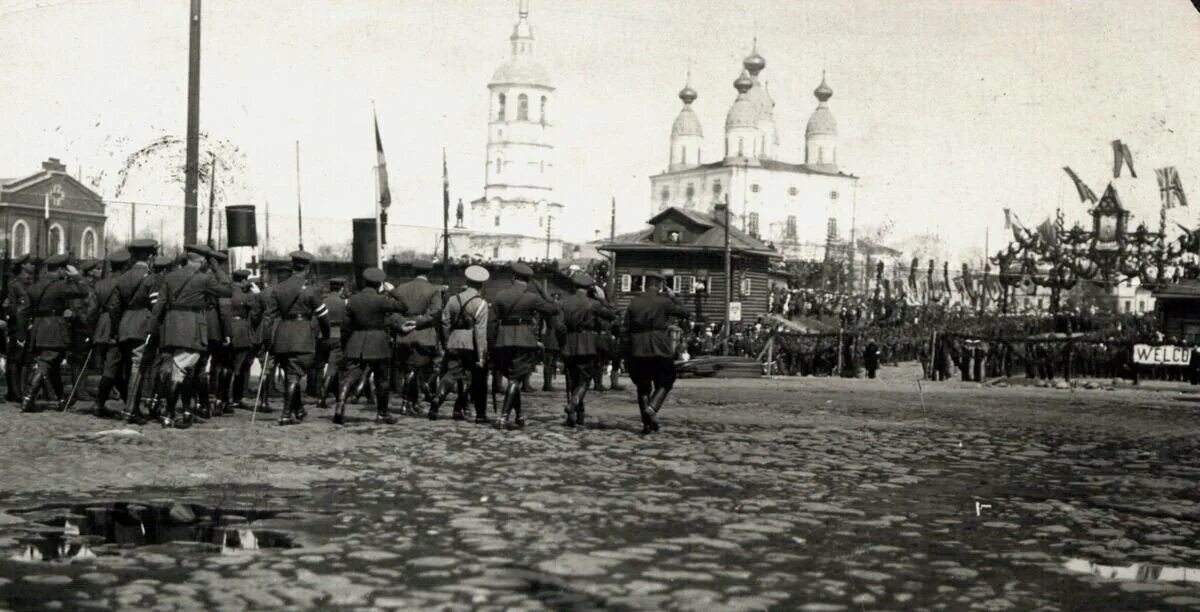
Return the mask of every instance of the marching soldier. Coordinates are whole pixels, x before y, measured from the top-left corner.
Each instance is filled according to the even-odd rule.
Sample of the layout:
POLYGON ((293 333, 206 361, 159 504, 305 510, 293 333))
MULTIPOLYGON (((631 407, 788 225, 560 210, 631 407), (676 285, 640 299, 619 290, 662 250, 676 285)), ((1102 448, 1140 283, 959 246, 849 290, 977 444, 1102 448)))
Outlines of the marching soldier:
POLYGON ((321 338, 328 338, 330 332, 326 317, 328 309, 322 304, 318 289, 308 282, 308 267, 315 256, 303 251, 295 251, 289 254, 292 264, 292 275, 285 280, 273 286, 269 296, 264 300, 265 316, 263 325, 274 333, 265 343, 276 363, 285 373, 285 405, 279 421, 280 426, 299 423, 306 415, 303 405, 303 383, 307 372, 313 362, 317 339, 313 334, 312 319, 317 319, 321 338))
POLYGON ((152 323, 157 326, 150 334, 158 340, 163 354, 170 356, 164 365, 167 403, 163 426, 189 427, 192 423, 191 402, 202 384, 199 369, 209 348, 207 309, 210 300, 231 296, 230 281, 223 271, 215 253, 203 245, 187 245, 185 249, 187 264, 164 277, 158 287, 158 298, 154 304, 152 323), (175 408, 180 399, 183 404, 183 418, 177 422, 175 408))
POLYGON ((419 399, 423 391, 427 395, 431 390, 429 386, 434 373, 433 365, 437 352, 437 335, 433 326, 442 309, 441 289, 429 281, 427 276, 434 266, 428 261, 417 261, 412 265, 417 275, 414 279, 398 286, 390 292, 391 296, 403 306, 400 312, 416 322, 416 329, 400 336, 396 344, 398 358, 397 365, 405 368, 401 390, 402 395, 401 414, 419 414, 419 399))
POLYGON ((675 301, 669 292, 663 295, 664 277, 656 271, 647 271, 645 275, 646 290, 633 298, 626 310, 626 328, 630 336, 630 358, 627 363, 630 377, 637 389, 637 400, 643 424, 643 435, 659 431, 659 426, 656 415, 661 409, 674 383, 676 376, 673 358, 673 349, 668 327, 672 317, 689 319, 689 312, 675 301))
MULTIPOLYGON (((363 275, 365 287, 350 297, 346 303, 343 333, 349 334, 344 354, 348 364, 346 379, 342 383, 333 419, 335 425, 345 424, 345 407, 358 385, 359 379, 369 371, 375 384, 376 423, 396 424, 397 419, 389 414, 388 361, 393 357, 389 343, 388 318, 390 314, 400 312, 403 308, 402 304, 379 293, 379 288, 387 276, 380 268, 368 268, 363 275)), ((400 331, 411 331, 416 326, 411 322, 405 321, 400 331)))
MULTIPOLYGON (((542 329, 540 335, 543 347, 542 352, 543 382, 542 391, 549 392, 554 390, 552 382, 556 375, 561 356, 561 345, 559 338, 562 331, 562 323, 559 316, 550 316, 542 318, 542 329)), ((561 304, 559 294, 556 293, 552 295, 554 303, 561 304)))
POLYGON ((67 265, 67 255, 53 255, 46 260, 46 276, 31 287, 24 319, 32 322, 26 338, 36 361, 35 372, 22 403, 22 412, 31 412, 35 408, 34 403, 43 383, 49 383, 58 399, 60 410, 64 409, 66 402, 60 370, 69 344, 69 328, 67 319, 70 300, 88 295, 76 268, 67 265))
POLYGON ((473 265, 464 270, 468 286, 453 297, 449 298, 441 315, 441 324, 446 342, 446 353, 439 385, 430 409, 429 419, 436 419, 440 405, 445 402, 452 390, 457 394, 453 411, 454 420, 465 420, 465 410, 469 399, 475 410, 475 424, 488 424, 486 399, 487 395, 488 316, 489 307, 482 294, 482 287, 491 275, 481 266, 473 265))
POLYGON ((568 396, 565 409, 566 415, 565 426, 570 427, 583 424, 585 411, 584 400, 590 385, 591 374, 599 357, 596 340, 598 323, 603 324, 600 329, 606 329, 609 322, 616 317, 614 312, 599 300, 588 294, 594 286, 594 281, 590 275, 581 272, 572 277, 576 292, 561 301, 562 314, 561 318, 566 331, 562 347, 563 360, 566 370, 568 396))
POLYGON ((347 338, 343 337, 343 325, 345 317, 348 292, 345 286, 345 280, 341 278, 334 278, 329 281, 330 290, 321 300, 326 309, 330 332, 329 338, 323 340, 318 348, 318 369, 324 371, 320 381, 319 399, 318 408, 327 408, 326 398, 331 393, 337 398, 340 382, 344 373, 344 358, 343 343, 347 338))
POLYGON ((250 289, 249 270, 240 269, 232 274, 233 286, 230 301, 230 345, 231 357, 229 365, 230 373, 230 381, 226 391, 225 402, 227 409, 244 409, 243 401, 246 382, 258 342, 257 335, 257 328, 262 312, 259 296, 250 289))
POLYGON ((521 413, 521 386, 535 368, 539 357, 536 313, 547 317, 555 314, 560 310, 544 293, 540 286, 529 282, 533 275, 532 269, 524 263, 518 262, 510 265, 515 278, 511 286, 497 294, 492 304, 499 327, 493 355, 499 372, 508 380, 502 412, 504 420, 499 424, 506 427, 513 425, 521 429, 526 425, 521 413), (510 422, 509 418, 515 410, 515 420, 510 422))
POLYGON ((6 349, 6 359, 7 363, 6 376, 7 389, 5 397, 6 401, 15 402, 22 399, 25 370, 26 341, 25 332, 31 322, 24 318, 28 308, 29 290, 33 286, 36 268, 27 254, 14 262, 12 272, 14 278, 10 282, 4 306, 4 310, 9 330, 6 349))
MULTIPOLYGON (((146 374, 149 378, 149 389, 151 394, 149 419, 155 420, 159 419, 166 401, 165 396, 167 384, 162 373, 170 370, 164 366, 171 356, 162 351, 158 350, 158 346, 152 343, 144 350, 151 351, 154 355, 152 364, 147 357, 146 374)), ((166 275, 176 268, 176 259, 168 256, 157 256, 150 261, 151 267, 151 273, 145 282, 145 291, 149 292, 152 303, 157 300, 159 293, 158 289, 166 275)), ((141 420, 140 407, 138 412, 131 412, 131 422, 137 422, 141 420)), ((139 387, 144 387, 145 376, 138 376, 139 387)))
POLYGON ((98 386, 94 414, 100 418, 109 418, 113 414, 106 408, 106 403, 115 385, 122 380, 121 358, 117 340, 116 323, 112 316, 117 312, 118 302, 116 298, 117 282, 130 260, 129 252, 119 249, 108 256, 110 275, 95 284, 96 298, 99 310, 92 336, 95 360, 99 363, 101 375, 98 386))
POLYGON ((122 372, 121 381, 126 387, 123 395, 127 398, 130 423, 142 422, 140 407, 134 399, 141 396, 132 385, 142 386, 143 382, 139 377, 138 369, 142 366, 144 353, 148 348, 147 337, 150 332, 150 314, 153 301, 157 296, 153 292, 149 261, 157 248, 157 242, 152 239, 138 239, 129 243, 126 248, 132 261, 128 269, 117 278, 115 291, 117 303, 111 310, 111 315, 116 324, 116 339, 120 351, 122 372))
MULTIPOLYGON (((224 396, 221 382, 228 367, 229 355, 228 347, 230 342, 229 329, 229 296, 207 296, 205 303, 205 314, 207 334, 207 350, 201 354, 200 360, 195 369, 197 375, 195 380, 199 416, 205 419, 232 413, 232 409, 227 413, 221 400, 224 396), (214 409, 211 399, 212 394, 216 395, 217 401, 214 409)), ((214 273, 219 270, 225 278, 225 284, 230 284, 224 269, 225 262, 229 259, 226 253, 210 249, 203 253, 208 259, 209 271, 214 273)))

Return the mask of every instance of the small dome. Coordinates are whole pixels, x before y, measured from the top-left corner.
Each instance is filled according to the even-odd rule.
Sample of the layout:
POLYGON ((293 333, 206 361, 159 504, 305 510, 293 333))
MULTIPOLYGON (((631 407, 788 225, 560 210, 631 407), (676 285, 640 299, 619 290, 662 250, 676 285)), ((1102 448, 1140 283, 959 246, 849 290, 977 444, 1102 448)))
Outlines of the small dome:
POLYGON ((766 66, 766 60, 755 51, 752 51, 752 53, 744 59, 743 64, 744 68, 753 76, 757 76, 766 66))
POLYGON ((833 96, 833 90, 827 85, 824 74, 823 75, 822 80, 819 86, 813 92, 815 97, 822 103, 826 102, 833 96))
POLYGON ((549 73, 546 68, 527 55, 518 55, 513 57, 499 67, 494 73, 488 85, 530 85, 553 89, 553 85, 549 73))
POLYGON ((680 112, 674 121, 671 132, 672 138, 683 136, 703 136, 702 128, 697 115, 690 107, 685 106, 680 112))
POLYGON ((734 102, 727 115, 726 124, 726 130, 737 128, 757 128, 758 118, 757 110, 750 100, 742 93, 734 102))
POLYGON ((806 129, 806 137, 821 135, 827 135, 836 136, 837 132, 837 125, 833 115, 827 107, 819 106, 813 113, 808 122, 806 129))
POLYGON ((697 92, 689 86, 686 86, 679 92, 678 97, 686 104, 691 105, 698 97, 697 92))
POLYGON ((747 71, 745 69, 733 83, 734 87, 740 94, 744 94, 750 90, 753 86, 753 82, 750 77, 747 71))

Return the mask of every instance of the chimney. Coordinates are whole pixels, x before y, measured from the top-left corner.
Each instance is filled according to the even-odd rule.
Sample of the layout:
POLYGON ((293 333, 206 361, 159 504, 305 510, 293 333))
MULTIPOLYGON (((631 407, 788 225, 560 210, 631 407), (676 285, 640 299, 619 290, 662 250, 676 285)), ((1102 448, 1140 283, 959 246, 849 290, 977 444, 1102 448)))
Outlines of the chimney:
POLYGON ((57 158, 51 157, 46 161, 42 163, 42 169, 46 171, 66 172, 66 166, 57 158))
POLYGON ((727 202, 720 200, 713 203, 713 221, 719 225, 724 227, 727 208, 728 206, 727 202))

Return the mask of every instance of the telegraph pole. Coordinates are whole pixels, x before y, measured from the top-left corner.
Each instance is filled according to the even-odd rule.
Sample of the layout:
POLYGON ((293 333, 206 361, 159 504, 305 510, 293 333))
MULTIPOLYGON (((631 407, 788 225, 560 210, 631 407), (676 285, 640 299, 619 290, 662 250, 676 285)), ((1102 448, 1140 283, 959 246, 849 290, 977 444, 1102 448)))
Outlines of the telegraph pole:
POLYGON ((552 216, 547 215, 546 234, 546 259, 549 260, 551 251, 551 229, 553 220, 552 216))
POLYGON ((184 244, 197 244, 198 224, 198 190, 199 152, 198 148, 199 128, 199 104, 201 41, 201 0, 191 0, 189 23, 190 30, 189 47, 186 142, 184 232, 184 244))
POLYGON ((724 247, 725 297, 725 326, 723 337, 723 354, 728 356, 730 347, 731 329, 732 276, 730 236, 729 226, 730 220, 730 207, 728 191, 725 196, 725 206, 723 223, 724 227, 724 247))
POLYGON ((215 187, 216 161, 215 154, 210 151, 211 160, 210 179, 210 188, 208 212, 207 244, 210 249, 215 247, 213 236, 214 211, 215 199, 215 187))

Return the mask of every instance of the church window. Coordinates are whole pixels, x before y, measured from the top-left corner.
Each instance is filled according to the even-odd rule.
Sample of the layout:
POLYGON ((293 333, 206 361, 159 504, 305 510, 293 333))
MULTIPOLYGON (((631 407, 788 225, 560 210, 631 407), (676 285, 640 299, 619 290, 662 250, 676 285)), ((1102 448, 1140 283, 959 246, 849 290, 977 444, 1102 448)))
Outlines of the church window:
POLYGON ((738 156, 744 156, 744 139, 739 137, 738 142, 738 156))
POLYGON ((838 238, 838 234, 837 219, 831 216, 827 221, 827 241, 836 241, 838 238))
POLYGON ((496 227, 500 226, 500 215, 496 215, 494 219, 494 226, 496 226, 496 227))
POLYGON ((541 96, 540 101, 540 122, 544 124, 547 120, 547 116, 546 114, 547 108, 547 96, 541 96))
POLYGON ((661 191, 661 199, 665 205, 670 199, 670 192, 669 188, 665 187, 661 191))
POLYGON ((759 215, 756 211, 749 214, 748 227, 748 232, 751 236, 758 237, 759 233, 759 215))
POLYGON ((29 253, 30 246, 28 225, 23 220, 19 220, 14 223, 12 231, 12 253, 15 255, 25 255, 29 253))
POLYGON ((61 254, 65 252, 65 247, 63 238, 64 234, 63 228, 58 223, 51 226, 48 237, 48 253, 55 254, 61 254))
POLYGON ((718 179, 714 181, 712 187, 712 192, 715 197, 719 197, 722 192, 722 182, 718 179))
POLYGON ((503 167, 502 159, 498 157, 495 161, 495 170, 496 174, 500 174, 502 171, 502 165, 503 167))
POLYGON ((752 193, 758 193, 760 190, 760 186, 757 184, 751 184, 750 188, 752 193))
POLYGON ((90 226, 82 232, 79 255, 84 258, 92 258, 96 257, 97 246, 97 240, 96 233, 90 226))
POLYGON ((498 95, 498 105, 497 120, 504 121, 506 114, 506 96, 503 92, 498 95))
POLYGON ((518 98, 518 114, 517 119, 520 121, 528 121, 528 115, 529 105, 528 96, 525 94, 520 94, 518 98))
POLYGON ((795 215, 789 215, 786 220, 784 239, 787 240, 796 240, 798 236, 797 227, 797 219, 795 215))
POLYGON ((740 292, 741 296, 750 296, 752 291, 752 279, 748 277, 742 276, 740 283, 740 292))
POLYGON ((789 187, 788 191, 788 195, 792 196, 796 196, 798 194, 798 190, 797 188, 793 186, 794 187, 789 187))
POLYGON ((688 201, 690 201, 694 198, 695 192, 694 184, 688 183, 686 186, 685 194, 688 201))
POLYGON ((499 257, 499 247, 497 246, 492 248, 492 258, 494 259, 498 259, 499 257))

